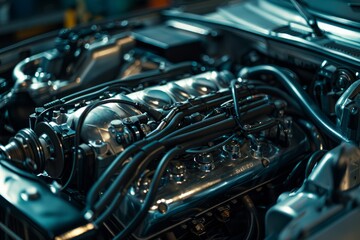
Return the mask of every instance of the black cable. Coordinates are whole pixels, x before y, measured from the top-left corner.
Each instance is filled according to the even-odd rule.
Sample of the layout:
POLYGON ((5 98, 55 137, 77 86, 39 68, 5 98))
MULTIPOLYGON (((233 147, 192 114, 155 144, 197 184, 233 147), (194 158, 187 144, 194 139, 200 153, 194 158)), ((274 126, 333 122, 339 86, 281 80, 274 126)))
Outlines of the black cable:
MULTIPOLYGON (((206 99, 201 99, 201 104, 192 102, 190 107, 183 109, 179 112, 178 111, 168 125, 173 126, 170 128, 166 128, 157 133, 155 131, 154 136, 151 135, 151 137, 154 137, 159 133, 166 136, 171 137, 177 135, 181 133, 188 132, 192 131, 193 129, 197 129, 209 124, 214 123, 227 118, 226 113, 221 113, 217 115, 212 118, 209 117, 201 121, 182 128, 176 131, 174 131, 180 122, 179 120, 183 118, 186 115, 191 115, 192 113, 204 111, 211 109, 214 109, 214 107, 219 105, 228 98, 231 96, 224 96, 222 92, 222 96, 212 100, 206 99), (167 130, 166 134, 164 134, 164 130, 167 130), (195 104, 199 104, 195 106, 195 104)), ((210 96, 213 98, 215 95, 210 96)))
POLYGON ((301 180, 302 182, 305 171, 306 165, 308 161, 307 160, 311 155, 311 153, 307 153, 306 155, 305 153, 301 156, 299 156, 294 159, 293 159, 292 163, 296 163, 291 169, 290 173, 288 174, 286 178, 283 182, 283 186, 292 186, 295 184, 300 184, 300 182, 301 180))
POLYGON ((103 194, 100 200, 96 203, 94 207, 88 205, 88 209, 92 209, 96 213, 100 212, 107 205, 109 201, 113 199, 116 193, 119 192, 119 189, 122 189, 121 194, 118 198, 123 198, 127 192, 129 184, 125 185, 125 181, 130 182, 134 180, 140 172, 139 172, 144 164, 149 164, 146 162, 152 159, 150 158, 155 156, 155 150, 157 154, 158 153, 164 150, 164 145, 168 148, 176 145, 194 141, 194 139, 202 139, 211 140, 215 138, 223 135, 233 131, 234 127, 236 126, 233 119, 229 119, 232 120, 232 127, 227 127, 227 123, 222 127, 225 129, 218 129, 214 134, 214 131, 210 131, 207 127, 200 129, 195 133, 188 133, 173 139, 163 141, 155 142, 150 143, 149 146, 143 147, 141 151, 133 157, 131 161, 126 165, 118 176, 116 176, 114 180, 110 186, 106 190, 103 194), (147 150, 150 149, 151 151, 147 150))
MULTIPOLYGON (((262 105, 251 109, 246 112, 247 113, 242 116, 242 121, 246 121, 255 117, 259 116, 259 114, 263 115, 267 114, 271 114, 276 108, 282 108, 283 106, 283 102, 278 101, 271 104, 262 105)), ((216 122, 213 124, 209 125, 210 131, 208 128, 207 133, 209 133, 214 129, 218 130, 230 128, 233 128, 233 132, 236 126, 238 126, 235 118, 225 118, 224 120, 220 120, 216 122)), ((181 136, 186 138, 186 131, 185 133, 181 132, 181 129, 177 130, 177 131, 170 134, 160 141, 162 141, 167 142, 175 140, 181 136)), ((191 131, 192 132, 198 134, 205 134, 200 132, 196 128, 191 131)), ((201 124, 201 122, 200 123, 196 123, 187 127, 193 127, 197 125, 195 124, 201 124)), ((201 121, 203 122, 208 121, 214 118, 208 118, 208 119, 201 121)), ((192 140, 190 139, 188 138, 188 140, 192 140)))
POLYGON ((204 126, 208 126, 210 125, 224 120, 227 119, 227 115, 226 113, 222 113, 220 114, 215 116, 192 124, 184 127, 172 132, 165 136, 168 138, 171 138, 179 135, 184 133, 191 132, 197 129, 203 128, 204 126))
POLYGON ((246 240, 251 240, 254 233, 255 223, 255 218, 253 213, 249 211, 250 217, 249 226, 245 236, 243 239, 246 240))
POLYGON ((198 138, 214 133, 214 130, 220 132, 234 132, 236 128, 237 125, 235 120, 231 118, 230 119, 226 119, 210 125, 202 128, 194 130, 191 132, 180 134, 176 136, 170 138, 167 136, 161 139, 160 141, 166 146, 170 146, 174 144, 180 144, 189 141, 193 140, 194 138, 198 138))
MULTIPOLYGON (((186 127, 178 130, 168 135, 160 140, 162 142, 167 146, 169 144, 175 141, 190 141, 192 137, 201 136, 205 134, 210 134, 215 129, 219 131, 230 129, 234 131, 237 124, 235 119, 231 118, 225 118, 224 120, 220 120, 208 126, 204 129, 198 129, 195 127, 214 118, 210 118, 203 121, 186 127), (192 130, 188 132, 183 130, 188 127, 192 130)), ((261 106, 257 108, 249 110, 246 115, 243 116, 243 119, 248 119, 258 114, 266 114, 273 111, 274 104, 266 106, 261 106)), ((261 126, 259 126, 258 130, 262 130, 261 126)), ((274 123, 270 123, 270 125, 272 124, 274 123)))
MULTIPOLYGON (((216 116, 212 118, 207 119, 204 121, 197 123, 191 125, 176 131, 174 131, 168 135, 161 134, 162 138, 160 140, 167 146, 173 146, 173 144, 179 144, 184 142, 193 140, 193 138, 204 136, 213 133, 212 129, 216 129, 219 131, 223 130, 222 134, 227 134, 234 131, 234 129, 237 125, 234 119, 227 119, 226 114, 222 114, 222 116, 216 116), (204 129, 196 129, 200 127, 200 125, 204 129), (222 118, 223 120, 219 120, 222 118)), ((104 187, 111 178, 116 169, 126 160, 133 154, 141 149, 141 147, 147 144, 148 140, 146 139, 135 144, 126 150, 116 158, 114 162, 91 188, 87 197, 87 209, 90 210, 94 207, 95 200, 100 189, 104 187), (113 166, 117 165, 116 168, 113 166)), ((114 189, 118 188, 123 183, 119 181, 121 184, 114 188, 114 189)), ((105 204, 101 204, 97 206, 103 207, 105 204)), ((261 108, 263 109, 258 110, 262 112, 266 109, 261 108)), ((176 126, 179 121, 177 120, 174 126, 176 126)), ((156 137, 159 139, 157 135, 152 137, 156 137)), ((108 201, 103 200, 103 203, 108 201)), ((115 193, 111 193, 112 196, 115 193)), ((265 106, 266 108, 269 106, 265 106)))
MULTIPOLYGON (((91 209, 95 202, 97 198, 98 194, 102 188, 104 188, 109 182, 113 176, 124 163, 127 160, 131 157, 133 153, 137 151, 141 148, 141 144, 136 144, 136 143, 125 149, 121 154, 117 156, 111 164, 107 168, 93 185, 90 189, 87 195, 86 200, 86 205, 88 209, 92 211, 91 209)), ((145 141, 141 141, 141 143, 145 144, 145 141)))
MULTIPOLYGON (((60 101, 56 104, 46 104, 47 108, 37 116, 34 126, 36 126, 39 119, 48 112, 57 108, 60 106, 66 106, 73 105, 83 100, 92 100, 93 97, 101 96, 107 89, 108 91, 108 87, 99 90, 95 92, 87 94, 88 95, 83 95, 77 98, 74 98, 68 101, 63 100, 65 99, 58 100, 56 101, 60 101)), ((159 120, 160 112, 159 114, 155 114, 156 110, 149 108, 145 105, 138 103, 128 101, 124 104, 130 105, 138 109, 138 110, 147 112, 150 116, 155 117, 159 120)))
POLYGON ((263 121, 262 123, 254 125, 248 125, 247 133, 251 134, 252 133, 259 132, 264 130, 269 129, 272 127, 276 126, 281 122, 277 119, 270 119, 266 121, 263 121))
POLYGON ((137 152, 144 146, 152 141, 158 140, 162 138, 173 137, 177 136, 184 133, 193 131, 193 130, 202 128, 209 125, 216 123, 226 118, 226 114, 222 114, 194 124, 185 127, 176 131, 174 129, 184 117, 184 113, 180 112, 181 113, 177 113, 167 126, 160 132, 152 136, 148 139, 142 140, 133 144, 118 156, 114 160, 111 164, 92 186, 88 193, 86 203, 87 207, 90 209, 93 205, 98 195, 98 193, 110 180, 123 163, 135 153, 137 152))
POLYGON ((250 228, 247 235, 245 239, 247 240, 254 239, 260 239, 260 224, 256 208, 252 200, 249 195, 246 195, 242 197, 242 201, 248 210, 250 214, 250 228), (252 235, 256 234, 256 238, 252 235))
POLYGON ((247 112, 252 109, 265 104, 269 103, 269 96, 265 94, 254 94, 252 95, 247 97, 239 101, 238 99, 238 104, 241 104, 240 113, 241 115, 241 112, 247 112))
POLYGON ((37 124, 39 119, 41 119, 43 115, 44 115, 48 112, 52 110, 58 108, 55 106, 51 106, 53 107, 50 107, 41 112, 37 117, 36 115, 36 119, 34 125, 34 129, 37 124))
MULTIPOLYGON (((197 112, 203 112, 212 110, 216 107, 220 106, 221 104, 222 103, 232 98, 228 91, 224 90, 226 91, 220 92, 218 93, 220 94, 214 94, 192 100, 190 102, 193 107, 189 107, 185 112, 190 115, 191 114, 197 112)), ((241 94, 245 95, 245 92, 241 94)))
POLYGON ((176 115, 179 111, 179 108, 175 107, 174 108, 170 110, 168 114, 164 117, 158 125, 157 128, 148 134, 147 137, 150 137, 162 131, 176 115))
MULTIPOLYGON (((78 97, 73 97, 72 99, 71 95, 69 95, 61 99, 62 102, 66 101, 65 102, 65 104, 75 104, 80 102, 84 100, 88 101, 93 100, 93 99, 103 95, 104 93, 105 92, 114 90, 116 88, 113 86, 107 86, 103 88, 99 90, 98 90, 88 93, 81 95, 78 97)), ((117 88, 122 90, 129 94, 130 93, 132 93, 132 91, 124 87, 120 87, 118 86, 117 88)), ((77 94, 71 94, 74 95, 79 95, 79 92, 75 93, 77 94)), ((118 92, 117 90, 117 94, 119 94, 118 92)))
POLYGON ((65 189, 71 182, 75 172, 76 166, 78 159, 77 160, 78 156, 78 153, 77 155, 78 148, 75 148, 73 156, 73 159, 71 169, 69 176, 67 180, 63 185, 61 188, 61 190, 65 189))
POLYGON ((320 129, 330 138, 337 143, 346 142, 351 142, 341 132, 324 114, 314 102, 302 88, 300 84, 294 80, 289 78, 288 74, 286 74, 279 68, 274 66, 268 65, 261 65, 253 67, 243 68, 239 74, 240 77, 245 78, 250 78, 255 77, 261 74, 271 74, 275 76, 277 81, 290 93, 294 96, 303 110, 314 123, 320 129))
POLYGON ((194 124, 185 127, 176 131, 175 130, 180 122, 184 117, 184 112, 178 112, 173 118, 167 126, 160 132, 156 133, 148 139, 145 139, 135 143, 119 155, 115 159, 103 174, 99 178, 93 185, 89 192, 87 196, 87 206, 92 206, 96 198, 98 193, 109 181, 113 175, 120 166, 134 153, 149 142, 166 136, 170 137, 178 135, 185 132, 189 132, 195 129, 198 129, 204 126, 206 126, 224 119, 226 119, 226 114, 221 114, 216 116, 194 124))
MULTIPOLYGON (((163 156, 158 165, 156 169, 153 177, 148 191, 143 204, 140 210, 127 226, 126 226, 124 230, 117 235, 114 239, 122 239, 132 232, 138 226, 140 222, 146 215, 149 209, 153 203, 155 199, 158 188, 160 184, 162 175, 166 171, 168 163, 177 155, 183 152, 188 148, 194 145, 202 144, 204 141, 208 141, 209 139, 213 139, 213 136, 206 136, 201 139, 197 139, 183 144, 182 145, 178 145, 169 151, 163 156)), ((97 221, 96 223, 101 223, 97 221)))
MULTIPOLYGON (((135 143, 119 155, 93 185, 88 194, 86 202, 87 210, 91 211, 98 196, 98 192, 108 183, 113 175, 125 161, 147 144, 152 141, 157 140, 162 141, 167 146, 171 146, 176 143, 179 144, 183 142, 190 141, 198 137, 213 133, 213 129, 219 130, 224 129, 223 134, 227 134, 234 131, 237 125, 234 119, 229 119, 226 114, 221 114, 217 116, 209 118, 205 120, 185 127, 176 131, 173 130, 178 124, 184 116, 181 112, 176 115, 166 128, 148 139, 145 139, 135 143)), ((265 114, 273 111, 273 105, 267 106, 267 105, 257 109, 253 109, 243 116, 244 120, 248 119, 258 114, 265 114)))
MULTIPOLYGON (((227 113, 221 113, 217 115, 216 116, 207 118, 202 120, 203 121, 197 122, 177 130, 170 133, 165 137, 170 138, 171 138, 187 132, 191 132, 200 128, 204 126, 207 126, 216 123, 218 123, 224 120, 229 120, 227 113)), ((248 110, 242 117, 244 121, 248 120, 256 115, 261 114, 266 114, 272 111, 273 111, 274 107, 273 105, 263 105, 258 107, 261 107, 259 108, 253 108, 248 110)))
POLYGON ((151 70, 143 73, 130 76, 103 83, 97 85, 75 93, 68 95, 67 96, 48 103, 44 105, 46 107, 59 106, 70 99, 90 93, 99 89, 107 88, 111 86, 116 87, 123 86, 125 87, 136 86, 140 84, 151 82, 151 81, 158 82, 167 78, 174 77, 174 75, 192 72, 196 69, 200 69, 197 62, 182 62, 181 63, 175 64, 165 69, 155 70, 151 70))
POLYGON ((232 140, 236 135, 237 134, 232 134, 232 135, 223 141, 215 145, 209 147, 197 149, 190 149, 186 150, 186 153, 196 154, 207 153, 216 150, 221 147, 223 146, 232 140))
POLYGON ((109 201, 113 201, 116 194, 120 192, 120 196, 121 200, 127 193, 128 188, 133 181, 141 174, 141 169, 154 159, 158 154, 162 153, 165 149, 163 145, 156 142, 149 144, 150 146, 144 149, 134 156, 129 163, 125 165, 121 172, 115 177, 113 181, 103 193, 101 197, 97 203, 95 203, 94 210, 95 214, 101 212, 108 205, 109 201))
POLYGON ((328 144, 327 144, 326 140, 315 126, 310 122, 303 119, 301 118, 303 117, 299 117, 295 119, 296 123, 304 130, 308 137, 311 144, 311 148, 312 152, 314 152, 321 149, 326 149, 328 144))
MULTIPOLYGON (((266 85, 256 85, 253 91, 257 92, 268 93, 272 95, 274 95, 284 100, 301 115, 303 112, 303 111, 299 104, 289 95, 285 92, 281 90, 278 88, 266 85)), ((260 83, 264 84, 266 83, 262 82, 260 83)), ((250 83, 252 82, 250 81, 249 81, 250 83)))
POLYGON ((241 120, 241 117, 239 103, 239 99, 237 91, 236 86, 238 82, 239 81, 235 79, 233 80, 232 80, 230 85, 233 101, 234 108, 235 112, 235 119, 242 132, 245 132, 245 130, 241 120))
POLYGON ((169 163, 174 157, 183 151, 182 147, 177 146, 169 151, 163 156, 158 165, 153 176, 151 183, 141 208, 136 215, 125 228, 125 229, 118 234, 114 239, 123 239, 129 234, 136 229, 142 219, 146 216, 148 211, 153 203, 155 199, 157 191, 161 182, 161 178, 166 170, 169 163))
POLYGON ((111 103, 124 104, 129 105, 141 111, 145 111, 146 112, 153 117, 154 117, 155 110, 151 109, 151 111, 150 112, 149 108, 144 105, 126 100, 116 99, 106 99, 91 104, 86 107, 83 111, 78 119, 77 124, 75 129, 74 144, 74 150, 72 168, 69 175, 68 179, 64 185, 63 185, 62 189, 66 188, 70 183, 73 177, 78 159, 78 153, 80 141, 81 132, 82 126, 88 114, 95 108, 99 106, 104 104, 111 103))
POLYGON ((150 141, 153 139, 159 139, 173 132, 178 128, 180 123, 184 118, 185 114, 183 112, 179 112, 175 114, 175 115, 170 121, 165 128, 160 131, 161 132, 156 132, 150 136, 146 136, 145 138, 149 141, 150 141))
POLYGON ((309 159, 306 166, 305 174, 305 178, 307 178, 311 173, 316 164, 318 163, 327 152, 326 150, 320 150, 313 152, 309 159))
MULTIPOLYGON (((134 180, 139 177, 141 173, 139 170, 147 166, 154 156, 155 156, 154 151, 158 151, 157 153, 164 150, 163 146, 158 143, 151 143, 152 146, 148 147, 148 149, 152 149, 151 153, 144 147, 142 151, 133 157, 131 161, 125 166, 119 175, 115 178, 113 182, 106 190, 103 194, 100 200, 96 202, 94 208, 92 205, 88 206, 87 210, 92 210, 95 215, 107 205, 108 205, 111 200, 110 206, 97 218, 106 219, 111 212, 119 205, 128 191, 129 187, 134 180), (159 149, 154 149, 157 147, 159 149), (115 204, 114 202, 118 202, 115 204)), ((167 148, 181 144, 188 144, 192 145, 196 144, 200 144, 206 141, 209 141, 213 139, 233 131, 233 128, 231 128, 226 130, 213 132, 202 136, 193 135, 191 139, 186 142, 181 141, 173 141, 167 148)))
POLYGON ((71 104, 75 104, 80 102, 84 100, 88 101, 93 100, 98 97, 104 94, 109 88, 110 87, 106 87, 99 90, 86 94, 84 94, 78 97, 73 98, 65 102, 64 104, 68 105, 71 104))
POLYGON ((126 164, 118 176, 116 176, 113 182, 103 194, 99 201, 94 206, 93 210, 96 214, 101 212, 101 214, 97 217, 96 222, 98 224, 104 221, 120 204, 127 193, 130 186, 141 174, 140 170, 147 166, 147 164, 153 160, 158 154, 164 151, 163 146, 154 146, 151 151, 147 152, 143 151, 134 156, 130 163, 126 164), (110 205, 106 208, 106 207, 110 201, 110 205), (107 209, 104 211, 102 210, 107 209))
POLYGON ((181 112, 177 113, 167 126, 160 132, 155 134, 149 138, 144 139, 131 145, 131 146, 127 148, 119 155, 114 159, 110 165, 105 171, 92 186, 88 193, 86 203, 87 206, 92 206, 95 201, 97 196, 100 191, 111 179, 117 170, 122 166, 125 161, 131 157, 134 153, 138 151, 144 146, 150 142, 161 138, 165 136, 170 132, 172 132, 183 118, 184 114, 181 112))

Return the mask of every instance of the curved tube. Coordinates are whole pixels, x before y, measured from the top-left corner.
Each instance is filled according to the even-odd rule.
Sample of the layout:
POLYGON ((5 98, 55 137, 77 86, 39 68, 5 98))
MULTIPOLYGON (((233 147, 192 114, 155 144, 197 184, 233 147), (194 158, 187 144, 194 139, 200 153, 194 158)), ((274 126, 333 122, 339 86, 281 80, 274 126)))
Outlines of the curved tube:
POLYGON ((324 114, 314 102, 302 88, 298 82, 294 81, 287 76, 282 70, 274 66, 268 65, 259 65, 259 66, 244 68, 239 72, 239 77, 246 78, 253 78, 260 74, 271 74, 275 76, 277 81, 290 93, 293 94, 296 99, 304 111, 319 129, 324 132, 327 136, 337 143, 344 142, 352 142, 342 134, 342 133, 324 114))
POLYGON ((125 229, 118 234, 114 239, 122 239, 128 235, 134 230, 135 230, 138 225, 141 221, 146 215, 154 201, 156 197, 156 194, 160 184, 161 180, 161 178, 166 170, 168 163, 178 154, 183 151, 181 147, 176 147, 172 149, 168 152, 168 153, 164 155, 156 169, 153 179, 154 179, 151 183, 148 194, 147 194, 143 204, 141 208, 137 214, 125 228, 125 229))
POLYGON ((326 142, 324 138, 316 127, 311 123, 303 119, 299 118, 295 121, 302 127, 302 129, 306 130, 305 132, 307 133, 311 143, 312 143, 312 149, 313 151, 322 150, 327 148, 327 146, 326 142))

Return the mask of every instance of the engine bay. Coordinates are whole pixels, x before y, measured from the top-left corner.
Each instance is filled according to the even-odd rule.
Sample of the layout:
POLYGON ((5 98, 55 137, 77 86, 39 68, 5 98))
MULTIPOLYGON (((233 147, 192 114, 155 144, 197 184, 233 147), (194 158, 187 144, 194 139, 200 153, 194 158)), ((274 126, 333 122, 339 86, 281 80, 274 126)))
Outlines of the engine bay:
MULTIPOLYGON (((272 239, 335 238, 343 236, 359 236, 354 221, 359 221, 358 195, 360 176, 359 85, 360 43, 336 36, 329 30, 316 31, 307 25, 290 22, 279 28, 245 10, 257 3, 271 10, 269 3, 260 0, 198 9, 195 3, 181 9, 166 9, 71 29, 64 29, 51 36, 40 37, 28 42, 0 50, 1 101, 0 222, 0 239, 9 239, 272 239)), ((325 22, 318 24, 324 30, 325 22)))

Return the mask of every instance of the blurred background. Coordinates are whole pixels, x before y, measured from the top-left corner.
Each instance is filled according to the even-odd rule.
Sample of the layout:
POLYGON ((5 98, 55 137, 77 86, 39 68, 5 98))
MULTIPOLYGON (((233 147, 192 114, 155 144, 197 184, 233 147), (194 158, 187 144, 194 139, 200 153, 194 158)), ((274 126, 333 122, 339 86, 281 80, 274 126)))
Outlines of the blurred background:
POLYGON ((143 9, 167 7, 170 3, 170 0, 60 0, 56 1, 40 0, 0 0, 0 47, 2 47, 19 41, 38 34, 50 31, 54 29, 65 27, 71 28, 78 24, 99 20, 106 18, 116 18, 129 12, 143 9))

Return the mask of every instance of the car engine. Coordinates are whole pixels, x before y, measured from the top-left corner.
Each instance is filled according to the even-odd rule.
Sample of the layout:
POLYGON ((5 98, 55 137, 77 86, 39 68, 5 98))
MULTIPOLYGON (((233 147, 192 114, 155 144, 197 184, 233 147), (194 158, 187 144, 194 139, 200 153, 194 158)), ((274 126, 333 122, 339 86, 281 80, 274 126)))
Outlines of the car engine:
MULTIPOLYGON (((360 143, 359 107, 360 77, 360 42, 355 40, 360 32, 349 28, 321 19, 314 25, 277 16, 268 17, 272 11, 287 12, 306 20, 312 16, 295 9, 279 6, 272 1, 259 0, 228 3, 211 2, 199 9, 195 3, 176 8, 157 10, 135 16, 67 29, 0 50, 1 101, 0 222, 0 239, 241 239, 323 239, 356 238, 360 233, 355 225, 359 222, 360 143), (332 29, 341 27, 346 34, 339 36, 332 29)), ((296 9, 303 9, 295 0, 296 9)))

